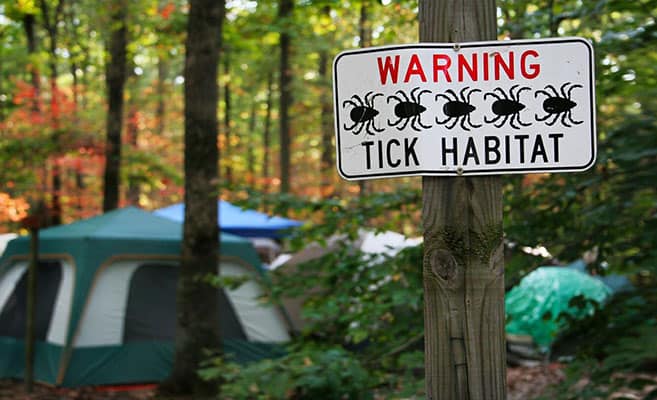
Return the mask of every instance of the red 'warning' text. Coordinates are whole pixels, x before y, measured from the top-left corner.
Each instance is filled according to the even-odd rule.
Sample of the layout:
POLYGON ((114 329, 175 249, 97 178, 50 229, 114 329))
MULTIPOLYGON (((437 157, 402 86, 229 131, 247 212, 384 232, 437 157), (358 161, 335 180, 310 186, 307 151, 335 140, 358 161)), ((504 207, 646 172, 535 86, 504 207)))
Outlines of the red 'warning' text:
POLYGON ((412 54, 406 63, 401 64, 401 55, 377 57, 378 72, 381 84, 391 83, 395 84, 401 79, 404 84, 414 79, 427 83, 429 77, 433 83, 444 82, 451 82, 455 80, 459 82, 469 81, 474 82, 480 81, 499 80, 505 77, 510 80, 514 80, 517 75, 521 75, 524 79, 535 79, 540 73, 540 64, 536 62, 539 57, 538 51, 530 49, 517 54, 513 51, 509 51, 504 55, 499 52, 492 52, 472 53, 469 57, 461 53, 452 55, 440 53, 432 54, 430 65, 426 65, 427 58, 422 59, 416 54, 412 54))

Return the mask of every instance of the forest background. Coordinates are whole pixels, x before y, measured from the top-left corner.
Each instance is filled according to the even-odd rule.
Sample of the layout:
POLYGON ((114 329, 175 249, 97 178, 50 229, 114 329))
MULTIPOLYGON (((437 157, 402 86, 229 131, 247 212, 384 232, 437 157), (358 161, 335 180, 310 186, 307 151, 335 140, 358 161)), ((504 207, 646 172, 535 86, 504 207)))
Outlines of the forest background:
MULTIPOLYGON (((126 30, 126 79, 122 125, 118 205, 134 204, 149 210, 183 201, 183 86, 184 42, 188 9, 186 1, 5 0, 0 7, 0 231, 17 232, 31 205, 43 200, 51 212, 51 224, 66 223, 103 211, 105 155, 108 146, 106 121, 109 103, 110 39, 116 27, 116 8, 121 6, 126 30)), ((505 177, 504 220, 506 242, 516 245, 507 253, 507 288, 545 260, 517 250, 545 246, 556 260, 571 261, 594 248, 599 257, 588 267, 597 274, 618 273, 628 276, 638 290, 614 300, 600 313, 571 331, 582 369, 609 383, 613 371, 654 370, 657 333, 655 275, 657 271, 657 44, 657 0, 589 0, 539 1, 512 0, 498 3, 498 39, 580 36, 590 39, 595 46, 598 138, 598 162, 586 173, 505 177)), ((420 235, 420 180, 415 178, 379 180, 358 184, 340 180, 335 172, 330 62, 339 51, 364 46, 417 42, 417 1, 239 1, 227 2, 220 65, 219 143, 221 180, 215 184, 222 198, 312 223, 289 240, 292 247, 341 232, 355 236, 359 228, 390 229, 410 235, 420 235)), ((316 334, 288 359, 291 366, 324 355, 345 359, 360 394, 365 386, 420 392, 422 385, 400 383, 420 381, 421 351, 411 351, 422 337, 420 251, 415 249, 388 260, 385 267, 364 271, 361 260, 339 252, 313 266, 313 278, 326 294, 308 303, 306 313, 313 322, 310 331, 316 334), (356 356, 344 351, 367 340, 370 345, 356 356)), ((304 287, 291 278, 277 289, 289 293, 304 287)), ((222 375, 229 384, 235 376, 210 368, 207 377, 222 375)))

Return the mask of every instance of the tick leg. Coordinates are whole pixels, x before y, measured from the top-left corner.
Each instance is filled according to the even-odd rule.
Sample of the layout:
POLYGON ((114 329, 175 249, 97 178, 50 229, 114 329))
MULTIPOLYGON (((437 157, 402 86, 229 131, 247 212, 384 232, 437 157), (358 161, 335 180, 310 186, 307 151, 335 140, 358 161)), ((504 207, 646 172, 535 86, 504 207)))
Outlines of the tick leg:
POLYGON ((390 103, 390 99, 394 99, 401 103, 402 101, 403 100, 398 97, 394 95, 392 95, 387 97, 387 101, 385 101, 389 104, 390 103))
POLYGON ((544 117, 539 117, 538 114, 535 114, 535 119, 540 122, 544 121, 551 117, 552 114, 547 113, 544 117))
POLYGON ((427 126, 422 123, 420 115, 419 115, 416 117, 418 125, 425 129, 430 129, 431 127, 432 126, 427 126))
POLYGON ((458 101, 458 98, 455 92, 451 89, 447 89, 445 92, 451 95, 454 98, 450 98, 448 97, 443 95, 443 97, 447 99, 449 101, 458 101))
MULTIPOLYGON (((451 99, 446 95, 439 93, 435 95, 435 100, 438 100, 438 97, 442 97, 443 98, 448 102, 454 101, 451 99)), ((446 92, 452 91, 448 89, 446 92)))
POLYGON ((561 117, 561 121, 563 125, 567 127, 571 127, 567 120, 568 114, 567 112, 563 112, 561 117))
POLYGON ((515 100, 519 102, 520 100, 520 94, 525 90, 530 90, 530 88, 528 87, 523 87, 516 92, 515 96, 515 100))
POLYGON ((577 121, 573 119, 572 115, 572 111, 570 110, 569 109, 567 113, 568 117, 568 120, 572 123, 576 125, 578 125, 583 123, 583 121, 577 121))
POLYGON ((524 123, 520 118, 520 113, 516 113, 515 115, 514 113, 514 117, 516 117, 516 122, 522 126, 527 127, 531 125, 531 123, 524 123))
POLYGON ((501 115, 495 115, 497 116, 489 120, 485 115, 484 117, 484 121, 487 123, 493 123, 500 119, 503 116, 501 115))
POLYGON ((373 119, 369 122, 371 122, 371 126, 374 131, 379 132, 379 133, 384 131, 384 129, 382 128, 377 128, 373 119))
POLYGON ((365 124, 361 122, 362 123, 356 124, 359 125, 356 129, 357 130, 354 130, 353 134, 356 135, 360 134, 363 129, 365 125, 365 124))
POLYGON ((505 124, 509 117, 507 114, 506 117, 505 115, 503 119, 499 124, 493 125, 498 128, 499 128, 503 126, 505 124))
POLYGON ((394 123, 393 121, 392 124, 389 119, 387 120, 388 124, 388 126, 396 126, 401 122, 402 118, 397 119, 394 123))
POLYGON ((543 90, 537 90, 535 93, 535 98, 537 98, 539 94, 542 94, 549 98, 551 96, 547 91, 543 90))
POLYGON ((467 117, 469 117, 469 115, 465 115, 460 118, 460 126, 466 131, 470 131, 470 130, 465 124, 467 120, 467 117))
POLYGON ((486 100, 489 95, 493 97, 497 100, 501 100, 501 98, 494 93, 493 92, 489 92, 484 95, 484 101, 486 101, 486 100))
MULTIPOLYGON (((498 87, 493 90, 493 92, 498 91, 499 91, 499 92, 503 98, 508 100, 508 96, 507 95, 502 89, 498 87)), ((499 97, 498 98, 499 100, 499 97)))
POLYGON ((576 85, 573 85, 568 89, 567 96, 566 98, 570 100, 571 99, 571 95, 572 91, 576 88, 583 88, 583 86, 578 84, 574 84, 576 85))
POLYGON ((468 114, 467 117, 467 121, 470 126, 474 128, 479 128, 483 125, 479 124, 479 125, 472 123, 471 118, 471 114, 468 114))
POLYGON ((459 119, 458 117, 454 117, 452 122, 451 125, 447 126, 447 129, 451 129, 450 130, 454 128, 454 127, 457 123, 459 119))
MULTIPOLYGON (((401 90, 399 90, 395 93, 398 94, 402 97, 403 97, 404 101, 409 102, 410 102, 410 100, 406 94, 401 90)), ((399 100, 400 102, 403 100, 399 100)))
POLYGON ((401 131, 401 130, 405 129, 408 124, 410 120, 410 118, 405 118, 403 122, 402 121, 402 126, 398 126, 397 129, 401 131))
POLYGON ((472 94, 477 92, 481 92, 481 90, 479 89, 472 89, 467 95, 466 101, 469 104, 471 101, 471 96, 472 94))
POLYGON ((553 114, 554 116, 554 118, 550 121, 546 122, 546 125, 551 126, 553 126, 556 122, 559 117, 559 116, 558 112, 557 114, 553 114))
POLYGON ((439 121, 437 116, 436 118, 435 116, 435 122, 440 125, 442 125, 446 123, 452 119, 454 117, 448 117, 442 121, 439 121))
POLYGON ((371 99, 369 99, 369 96, 373 94, 373 91, 369 91, 371 92, 366 93, 364 97, 364 101, 365 105, 370 106, 371 102, 371 99))
POLYGON ((568 82, 565 82, 560 88, 560 92, 563 98, 570 98, 567 95, 565 91, 566 87, 572 83, 568 82))
POLYGON ((559 93, 557 91, 552 85, 548 84, 545 88, 546 90, 550 89, 553 93, 551 97, 559 97, 559 93))
POLYGON ((428 90, 423 90, 416 94, 415 93, 419 88, 420 87, 416 87, 411 93, 411 97, 413 101, 414 102, 419 104, 421 95, 425 93, 430 93, 430 91, 428 90))
POLYGON ((348 105, 352 105, 354 107, 358 107, 359 105, 354 102, 350 100, 345 100, 343 103, 343 108, 344 108, 348 105))

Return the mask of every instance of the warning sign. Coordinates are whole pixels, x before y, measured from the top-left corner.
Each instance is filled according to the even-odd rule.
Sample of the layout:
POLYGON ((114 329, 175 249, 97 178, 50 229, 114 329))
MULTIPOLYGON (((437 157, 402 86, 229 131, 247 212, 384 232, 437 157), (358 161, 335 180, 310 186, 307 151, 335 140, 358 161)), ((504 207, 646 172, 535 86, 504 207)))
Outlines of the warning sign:
POLYGON ((478 175, 512 173, 583 171, 595 163, 596 148, 593 49, 587 40, 578 38, 477 42, 459 44, 423 44, 391 46, 348 51, 339 54, 334 61, 334 104, 338 170, 341 176, 350 180, 413 175, 478 175))

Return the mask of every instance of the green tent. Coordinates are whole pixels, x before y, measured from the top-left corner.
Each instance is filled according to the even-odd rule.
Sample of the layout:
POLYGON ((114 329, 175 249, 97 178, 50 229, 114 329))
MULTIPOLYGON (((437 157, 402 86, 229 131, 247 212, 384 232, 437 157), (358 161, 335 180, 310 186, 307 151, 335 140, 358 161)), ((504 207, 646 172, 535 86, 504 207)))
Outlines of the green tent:
POLYGON ((590 301, 603 303, 611 293, 611 289, 602 282, 586 274, 570 268, 560 267, 539 267, 522 279, 521 283, 507 293, 505 303, 507 320, 506 327, 506 332, 510 334, 531 336, 533 340, 543 351, 547 350, 559 332, 567 324, 563 318, 559 319, 560 314, 564 313, 576 319, 592 314, 596 310, 590 301))
MULTIPOLYGON (((35 376, 38 381, 65 386, 119 384, 161 381, 169 375, 173 356, 176 319, 175 298, 182 234, 181 224, 132 207, 109 212, 101 216, 42 230, 39 245, 40 259, 37 271, 36 339, 35 376)), ((254 360, 267 356, 276 345, 289 340, 288 327, 277 308, 262 305, 257 298, 264 293, 260 283, 260 262, 250 241, 231 235, 221 233, 221 257, 218 263, 222 276, 247 276, 249 280, 236 289, 216 290, 224 350, 238 361, 254 360)), ((0 260, 0 377, 21 378, 24 374, 24 354, 26 271, 29 249, 29 237, 22 236, 12 240, 0 260)))

